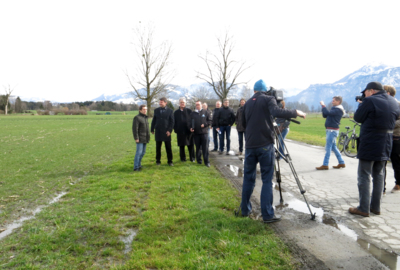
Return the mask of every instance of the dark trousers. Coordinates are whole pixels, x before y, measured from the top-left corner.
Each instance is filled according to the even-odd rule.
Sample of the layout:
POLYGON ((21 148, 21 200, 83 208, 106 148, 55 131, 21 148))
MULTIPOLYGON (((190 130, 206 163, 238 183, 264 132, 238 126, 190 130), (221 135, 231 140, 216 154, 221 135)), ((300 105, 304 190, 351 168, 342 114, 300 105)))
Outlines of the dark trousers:
POLYGON ((230 140, 231 126, 219 126, 221 133, 219 136, 220 140, 220 151, 223 152, 224 150, 225 143, 224 142, 225 138, 225 134, 226 134, 227 150, 228 153, 230 150, 230 140))
MULTIPOLYGON (((168 163, 172 163, 173 161, 173 156, 171 148, 171 141, 166 141, 164 142, 167 155, 168 163)), ((163 141, 156 141, 156 162, 159 163, 161 162, 161 148, 163 141)))
POLYGON ((219 134, 217 130, 216 131, 216 127, 214 127, 212 128, 213 132, 213 136, 214 148, 212 149, 217 150, 218 150, 218 146, 219 134))
POLYGON ((204 163, 207 164, 209 163, 209 159, 208 142, 208 134, 195 134, 194 137, 196 148, 196 158, 197 162, 201 164, 202 163, 201 154, 203 154, 204 163))
POLYGON ((239 152, 243 152, 243 146, 244 132, 239 132, 238 130, 239 149, 239 152))
POLYGON ((400 140, 393 140, 393 143, 391 155, 392 166, 394 171, 395 183, 396 185, 400 185, 400 140))
MULTIPOLYGON (((190 161, 194 161, 195 159, 194 146, 192 143, 191 145, 187 145, 188 151, 189 151, 189 155, 190 161)), ((180 157, 181 161, 186 161, 185 147, 186 147, 186 146, 178 146, 180 147, 180 157)))

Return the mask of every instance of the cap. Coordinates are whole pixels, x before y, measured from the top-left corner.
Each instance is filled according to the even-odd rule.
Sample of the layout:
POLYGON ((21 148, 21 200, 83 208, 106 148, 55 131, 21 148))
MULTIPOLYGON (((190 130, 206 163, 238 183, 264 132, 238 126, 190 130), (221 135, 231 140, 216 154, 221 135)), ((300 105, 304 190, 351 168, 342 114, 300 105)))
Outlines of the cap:
POLYGON ((256 82, 254 86, 254 91, 262 91, 266 92, 267 90, 267 86, 264 82, 263 80, 260 80, 256 82))
POLYGON ((366 88, 362 91, 360 92, 363 93, 367 90, 370 89, 379 90, 377 91, 382 91, 384 90, 382 84, 379 82, 371 82, 367 84, 366 88))

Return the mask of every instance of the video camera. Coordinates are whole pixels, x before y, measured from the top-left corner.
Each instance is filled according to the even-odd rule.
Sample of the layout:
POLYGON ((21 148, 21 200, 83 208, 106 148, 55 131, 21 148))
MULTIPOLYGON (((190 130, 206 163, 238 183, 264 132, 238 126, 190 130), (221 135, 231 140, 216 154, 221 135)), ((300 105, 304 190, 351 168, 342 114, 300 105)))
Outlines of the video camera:
POLYGON ((283 92, 282 90, 278 90, 272 87, 272 86, 269 88, 271 89, 264 93, 267 94, 265 95, 271 96, 275 98, 278 105, 279 105, 282 100, 283 102, 283 92))

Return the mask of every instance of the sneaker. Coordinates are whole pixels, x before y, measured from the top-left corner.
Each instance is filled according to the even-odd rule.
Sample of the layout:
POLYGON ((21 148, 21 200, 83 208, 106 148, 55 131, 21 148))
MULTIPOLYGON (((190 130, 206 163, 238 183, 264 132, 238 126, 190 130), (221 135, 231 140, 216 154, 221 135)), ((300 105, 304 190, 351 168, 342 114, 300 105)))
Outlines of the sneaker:
POLYGON ((172 162, 167 164, 172 167, 173 166, 174 166, 172 162))
POLYGON ((319 167, 316 167, 317 170, 329 170, 329 167, 324 165, 323 165, 319 167))
POLYGON ((206 166, 209 167, 210 167, 210 163, 207 163, 206 166))
POLYGON ((392 193, 399 193, 400 191, 400 185, 395 185, 391 192, 392 193))
POLYGON ((218 150, 217 149, 213 149, 213 150, 210 151, 212 152, 217 152, 218 150))
POLYGON ((281 220, 281 216, 277 215, 274 215, 274 217, 270 219, 264 220, 263 219, 263 223, 270 223, 277 222, 281 220))

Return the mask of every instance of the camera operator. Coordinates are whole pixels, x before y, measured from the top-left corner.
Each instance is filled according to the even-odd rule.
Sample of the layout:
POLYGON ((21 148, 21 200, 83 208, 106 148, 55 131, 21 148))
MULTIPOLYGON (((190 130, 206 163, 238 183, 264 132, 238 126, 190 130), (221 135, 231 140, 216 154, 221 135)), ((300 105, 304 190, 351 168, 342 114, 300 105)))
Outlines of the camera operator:
POLYGON ((278 221, 282 218, 274 214, 274 210, 272 205, 273 201, 272 180, 274 172, 275 153, 274 148, 274 129, 271 117, 290 118, 294 118, 298 116, 305 118, 306 114, 300 111, 283 109, 279 108, 274 97, 266 95, 267 87, 263 80, 255 82, 254 89, 255 94, 245 103, 243 110, 242 124, 245 129, 246 148, 245 155, 244 173, 241 206, 241 212, 242 216, 248 216, 252 210, 252 206, 250 200, 255 184, 257 163, 260 163, 261 176, 263 184, 261 194, 261 210, 264 223, 269 223, 278 221))
POLYGON ((354 120, 362 124, 360 132, 360 143, 358 149, 357 158, 359 159, 358 174, 359 206, 348 209, 351 214, 360 215, 365 217, 369 217, 370 212, 380 216, 380 205, 383 188, 384 168, 385 162, 389 159, 392 147, 392 137, 396 119, 400 116, 400 110, 399 106, 394 98, 386 94, 380 82, 370 82, 362 92, 366 96, 359 105, 354 115, 354 120), (373 185, 372 192, 372 197, 370 191, 370 176, 372 176, 373 185))

